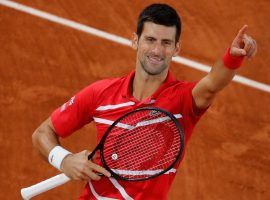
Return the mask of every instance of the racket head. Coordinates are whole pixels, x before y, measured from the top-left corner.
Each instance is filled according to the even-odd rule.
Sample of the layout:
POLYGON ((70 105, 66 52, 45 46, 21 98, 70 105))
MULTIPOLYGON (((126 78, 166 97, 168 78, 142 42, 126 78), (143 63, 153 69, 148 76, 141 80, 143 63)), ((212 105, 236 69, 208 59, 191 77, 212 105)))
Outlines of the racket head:
POLYGON ((179 161, 184 150, 184 135, 182 127, 174 115, 162 109, 154 107, 143 107, 125 114, 115 121, 108 129, 105 133, 100 144, 100 157, 105 169, 107 169, 115 178, 130 181, 140 181, 154 178, 169 171, 179 161))

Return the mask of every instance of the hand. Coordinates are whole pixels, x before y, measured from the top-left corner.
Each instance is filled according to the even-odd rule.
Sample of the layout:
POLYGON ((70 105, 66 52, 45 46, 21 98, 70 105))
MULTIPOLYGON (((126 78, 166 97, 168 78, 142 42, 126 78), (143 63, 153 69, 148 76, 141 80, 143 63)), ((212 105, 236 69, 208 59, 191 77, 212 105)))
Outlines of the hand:
POLYGON ((108 177, 110 177, 111 176, 109 172, 102 167, 94 163, 90 160, 88 160, 88 155, 91 153, 85 149, 84 151, 74 154, 67 155, 62 162, 61 166, 61 170, 69 177, 72 179, 77 180, 84 180, 88 181, 89 179, 96 180, 100 180, 100 176, 95 173, 99 173, 103 174, 108 177))
POLYGON ((248 58, 254 57, 257 51, 257 46, 256 42, 253 38, 246 34, 248 26, 246 25, 244 25, 239 31, 237 35, 231 44, 230 53, 233 56, 245 56, 248 58))

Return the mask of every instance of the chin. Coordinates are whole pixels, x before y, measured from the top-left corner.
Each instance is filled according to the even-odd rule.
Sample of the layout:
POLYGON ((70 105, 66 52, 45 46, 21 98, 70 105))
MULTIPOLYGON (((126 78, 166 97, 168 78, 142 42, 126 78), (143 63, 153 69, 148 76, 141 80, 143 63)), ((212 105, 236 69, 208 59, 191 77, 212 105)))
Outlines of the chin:
POLYGON ((160 69, 154 69, 144 68, 144 71, 150 75, 158 75, 162 73, 165 69, 166 68, 160 69))
POLYGON ((160 65, 154 65, 150 63, 139 62, 141 63, 142 70, 143 69, 147 74, 152 75, 159 75, 168 67, 163 65, 162 64, 160 65))

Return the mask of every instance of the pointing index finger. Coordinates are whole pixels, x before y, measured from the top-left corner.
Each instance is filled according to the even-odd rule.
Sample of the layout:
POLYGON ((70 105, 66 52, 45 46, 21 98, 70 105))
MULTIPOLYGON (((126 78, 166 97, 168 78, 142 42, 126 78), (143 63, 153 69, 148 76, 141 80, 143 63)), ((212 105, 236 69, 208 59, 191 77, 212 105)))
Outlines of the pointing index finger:
POLYGON ((246 32, 248 28, 248 25, 244 25, 239 31, 237 35, 237 37, 243 38, 243 37, 246 32))

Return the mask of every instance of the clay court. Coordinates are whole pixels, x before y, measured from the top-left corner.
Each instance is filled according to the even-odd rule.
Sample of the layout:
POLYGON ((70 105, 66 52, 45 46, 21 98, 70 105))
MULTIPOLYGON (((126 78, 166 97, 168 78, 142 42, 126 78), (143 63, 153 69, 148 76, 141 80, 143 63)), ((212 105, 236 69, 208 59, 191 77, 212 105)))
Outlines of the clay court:
MULTIPOLYGON (((268 89, 264 90, 233 82, 219 95, 214 103, 198 124, 188 145, 187 152, 168 196, 168 200, 270 200, 270 194, 270 85, 270 30, 269 26, 270 16, 270 1, 266 0, 229 1, 221 0, 206 1, 196 0, 183 1, 169 0, 165 2, 176 8, 182 18, 183 28, 181 39, 182 49, 179 56, 210 66, 221 57, 242 25, 248 24, 249 28, 248 33, 257 41, 259 49, 255 58, 246 61, 238 74, 252 80, 265 84, 268 89)), ((20 189, 60 173, 43 160, 32 145, 31 135, 43 120, 50 116, 54 109, 61 105, 82 88, 97 80, 110 77, 124 76, 135 67, 135 51, 127 46, 66 26, 8 7, 0 0, 0 93, 0 138, 1 148, 0 199, 20 199, 20 189)), ((130 39, 136 28, 136 22, 139 12, 147 5, 156 1, 139 1, 111 0, 105 1, 83 0, 78 1, 66 0, 42 0, 30 1, 16 0, 16 2, 111 34, 130 39)), ((86 149, 90 150, 96 145, 94 124, 90 124, 66 139, 62 140, 62 145, 74 153, 86 149)), ((76 199, 85 183, 73 181, 43 194, 33 199, 76 199)), ((174 61, 170 67, 176 78, 189 81, 201 79, 206 73, 174 61)))

